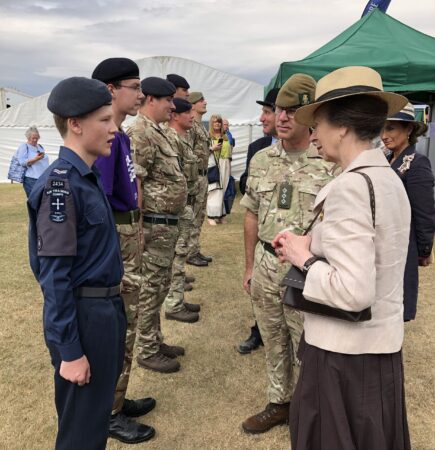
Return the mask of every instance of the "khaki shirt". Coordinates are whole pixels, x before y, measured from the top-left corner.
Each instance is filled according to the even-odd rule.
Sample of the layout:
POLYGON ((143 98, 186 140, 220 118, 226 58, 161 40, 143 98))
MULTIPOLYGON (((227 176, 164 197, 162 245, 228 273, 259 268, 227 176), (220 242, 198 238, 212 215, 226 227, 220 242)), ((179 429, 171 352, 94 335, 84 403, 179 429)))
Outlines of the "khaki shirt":
POLYGON ((202 123, 196 120, 193 121, 193 126, 189 133, 191 138, 192 146, 194 154, 198 157, 198 169, 203 170, 207 170, 208 166, 208 161, 210 154, 210 147, 211 143, 209 134, 202 123))
POLYGON ((180 157, 172 147, 171 142, 164 130, 142 114, 138 114, 137 119, 127 131, 131 141, 131 147, 135 157, 135 162, 146 170, 146 176, 142 179, 143 193, 143 200, 142 209, 145 213, 168 214, 176 215, 181 213, 186 205, 187 197, 187 183, 181 167, 180 157))
POLYGON ((193 152, 192 144, 188 138, 188 136, 184 137, 182 135, 178 134, 176 130, 168 126, 167 129, 167 134, 173 146, 173 148, 181 158, 181 162, 182 170, 187 182, 188 190, 188 194, 192 196, 196 195, 199 191, 198 176, 198 159, 193 152))
POLYGON ((258 236, 260 240, 270 243, 279 232, 288 229, 297 234, 302 234, 308 226, 313 218, 313 205, 317 194, 333 177, 332 172, 334 165, 326 162, 319 156, 316 149, 311 145, 306 151, 293 154, 285 152, 281 140, 273 145, 262 150, 255 154, 250 163, 245 195, 240 204, 258 216, 258 236))

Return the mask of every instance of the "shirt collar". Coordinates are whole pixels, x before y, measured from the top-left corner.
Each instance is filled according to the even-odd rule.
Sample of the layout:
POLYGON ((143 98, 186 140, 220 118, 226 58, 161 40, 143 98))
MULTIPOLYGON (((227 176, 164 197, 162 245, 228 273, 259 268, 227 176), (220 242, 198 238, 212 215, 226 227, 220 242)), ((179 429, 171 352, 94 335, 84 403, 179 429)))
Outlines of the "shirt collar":
POLYGON ((86 163, 81 159, 79 155, 72 150, 67 147, 61 146, 59 153, 59 158, 67 161, 77 169, 81 176, 89 175, 92 171, 86 163))

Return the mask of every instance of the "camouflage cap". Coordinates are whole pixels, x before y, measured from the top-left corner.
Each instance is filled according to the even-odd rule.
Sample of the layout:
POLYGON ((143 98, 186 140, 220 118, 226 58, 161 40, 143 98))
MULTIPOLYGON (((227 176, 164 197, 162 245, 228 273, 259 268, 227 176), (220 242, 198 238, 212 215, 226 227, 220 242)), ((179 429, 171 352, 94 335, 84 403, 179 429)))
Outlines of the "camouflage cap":
POLYGON ((315 94, 316 82, 311 76, 299 73, 291 76, 284 84, 279 91, 275 104, 279 107, 284 108, 306 105, 314 101, 315 94))
POLYGON ((202 99, 204 99, 202 92, 191 92, 188 97, 188 101, 192 104, 194 104, 201 100, 202 99))

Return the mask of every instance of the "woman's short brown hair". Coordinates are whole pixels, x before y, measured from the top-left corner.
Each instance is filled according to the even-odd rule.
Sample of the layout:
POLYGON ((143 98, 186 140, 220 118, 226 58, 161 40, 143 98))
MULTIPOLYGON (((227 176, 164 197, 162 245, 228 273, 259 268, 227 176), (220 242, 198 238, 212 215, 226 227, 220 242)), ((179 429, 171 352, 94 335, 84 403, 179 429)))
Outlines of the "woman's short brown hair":
POLYGON ((346 127, 352 130, 360 140, 371 140, 379 136, 386 120, 388 110, 388 106, 386 102, 378 97, 367 95, 359 95, 340 98, 333 100, 322 105, 316 110, 315 116, 322 115, 327 119, 329 123, 338 127, 346 127))

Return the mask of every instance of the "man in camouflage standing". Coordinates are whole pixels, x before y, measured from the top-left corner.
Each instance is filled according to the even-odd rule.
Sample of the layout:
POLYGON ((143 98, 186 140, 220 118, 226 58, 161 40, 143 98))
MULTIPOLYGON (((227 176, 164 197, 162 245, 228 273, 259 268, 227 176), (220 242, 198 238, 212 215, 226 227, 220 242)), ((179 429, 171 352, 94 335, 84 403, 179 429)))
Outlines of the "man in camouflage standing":
POLYGON ((189 137, 187 132, 192 128, 193 120, 192 106, 187 100, 180 98, 174 98, 174 102, 175 108, 172 112, 168 127, 166 130, 168 136, 173 144, 173 149, 180 155, 183 172, 186 178, 188 189, 188 194, 187 203, 183 212, 180 216, 179 227, 180 233, 176 244, 175 255, 172 267, 172 277, 170 290, 165 302, 165 315, 166 319, 192 323, 199 320, 199 316, 200 306, 196 304, 191 304, 184 301, 185 281, 185 265, 188 255, 188 245, 193 223, 193 207, 199 190, 198 177, 199 179, 197 159, 193 152, 189 137))
POLYGON ((165 131, 158 125, 169 120, 173 107, 174 84, 157 77, 149 77, 141 81, 142 92, 145 96, 137 118, 128 131, 137 164, 145 169, 146 175, 142 181, 142 215, 145 245, 142 260, 143 285, 141 290, 139 306, 140 312, 138 326, 139 331, 137 361, 139 366, 159 372, 166 373, 178 371, 180 367, 177 357, 184 354, 184 348, 164 344, 160 328, 160 315, 161 307, 169 290, 171 278, 171 269, 178 235, 179 215, 183 212, 187 199, 187 183, 181 168, 179 155, 174 151, 165 131))
POLYGON ((287 228, 298 234, 303 234, 313 216, 312 212, 314 200, 318 191, 331 180, 331 165, 322 160, 310 143, 309 129, 294 122, 294 114, 298 107, 314 100, 315 82, 309 75, 295 74, 280 89, 276 102, 276 127, 279 141, 255 154, 250 163, 246 192, 241 204, 246 207, 245 225, 245 263, 244 288, 251 296, 255 314, 264 343, 269 384, 268 389, 269 403, 264 410, 244 421, 242 427, 247 433, 262 433, 277 425, 288 422, 289 406, 299 373, 299 364, 296 354, 302 330, 302 323, 300 313, 284 306, 281 301, 282 289, 279 285, 290 266, 279 262, 271 243, 276 234, 287 228))
POLYGON ((153 428, 131 420, 131 417, 141 416, 152 410, 157 402, 152 398, 145 398, 137 400, 126 399, 136 333, 139 297, 142 282, 141 269, 141 235, 140 212, 138 202, 140 187, 136 177, 131 156, 129 139, 120 126, 127 115, 136 115, 143 97, 140 86, 139 69, 135 62, 127 58, 109 58, 98 64, 91 77, 106 83, 112 96, 112 107, 114 120, 118 130, 111 145, 110 157, 99 157, 95 163, 100 172, 102 183, 112 209, 119 238, 124 268, 121 291, 127 319, 127 328, 123 368, 116 387, 109 428, 109 436, 127 443, 139 443, 152 438, 155 432, 153 428))
POLYGON ((191 104, 194 115, 194 120, 192 129, 190 133, 192 142, 193 150, 198 159, 199 187, 199 191, 196 197, 193 209, 194 215, 193 227, 189 243, 189 257, 186 263, 200 267, 208 265, 212 260, 212 257, 203 255, 200 250, 200 238, 201 228, 205 218, 207 201, 208 187, 207 171, 210 152, 210 137, 202 122, 202 117, 207 111, 206 107, 207 103, 201 92, 191 92, 188 99, 191 104))
POLYGON ((170 82, 175 86, 176 90, 175 95, 174 93, 174 98, 181 98, 187 100, 189 95, 189 90, 190 86, 186 79, 183 77, 177 74, 169 74, 166 76, 166 80, 170 82))

